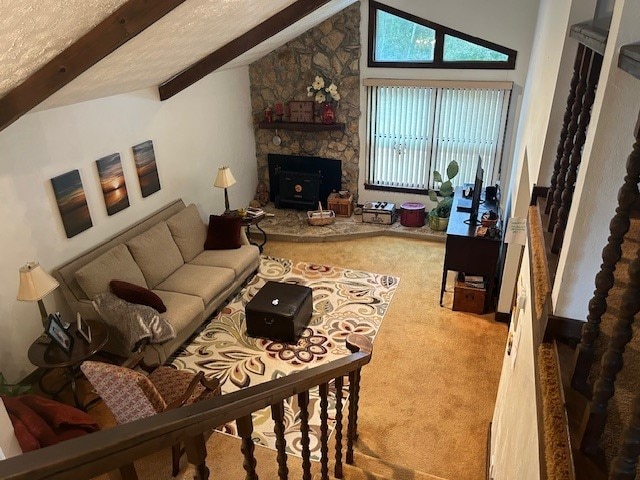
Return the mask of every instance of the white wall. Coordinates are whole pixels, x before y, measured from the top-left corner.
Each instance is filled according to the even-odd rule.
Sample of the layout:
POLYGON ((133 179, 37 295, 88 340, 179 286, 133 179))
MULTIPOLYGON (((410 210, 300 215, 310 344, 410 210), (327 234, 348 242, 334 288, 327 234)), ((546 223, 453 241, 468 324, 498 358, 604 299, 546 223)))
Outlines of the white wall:
MULTIPOLYGON (((446 2, 406 0, 386 0, 384 4, 454 29, 513 49, 518 52, 516 70, 476 70, 371 68, 367 66, 368 2, 361 2, 361 41, 362 45, 361 68, 361 78, 404 78, 461 80, 465 79, 480 80, 509 81, 514 82, 502 171, 502 184, 505 188, 511 175, 511 161, 513 149, 514 126, 519 114, 522 92, 528 69, 538 8, 538 1, 524 0, 507 1, 503 0, 487 0, 480 2, 472 0, 460 0, 453 2, 446 2)), ((361 150, 359 181, 359 202, 383 199, 397 204, 418 199, 429 207, 432 205, 426 196, 377 191, 364 189, 364 182, 366 178, 365 163, 366 150, 364 141, 361 150)), ((366 116, 363 111, 360 122, 361 139, 366 140, 366 116)), ((366 88, 361 90, 361 105, 366 106, 366 88)))
MULTIPOLYGON (((37 304, 16 301, 19 268, 28 261, 38 260, 45 270, 49 270, 89 248, 178 197, 197 204, 203 217, 224 210, 223 191, 212 186, 218 166, 230 165, 237 182, 229 191, 231 208, 247 205, 254 195, 257 181, 249 89, 248 68, 243 67, 212 74, 168 101, 159 102, 156 89, 151 89, 28 114, 0 133, 0 188, 3 200, 0 206, 2 256, 0 263, 0 369, 12 382, 20 379, 33 369, 26 356, 29 345, 42 332, 37 304), (73 169, 79 168, 94 227, 70 239, 66 238, 49 179, 73 169), (113 216, 107 217, 94 160, 115 152, 120 152, 131 206, 113 216), (161 186, 161 191, 142 199, 130 147, 146 140, 153 140, 161 186)), ((57 292, 44 299, 48 310, 68 313, 61 293, 57 292)))
POLYGON ((637 25, 640 20, 640 3, 632 0, 618 0, 615 4, 601 75, 577 180, 573 204, 569 215, 566 232, 553 291, 554 313, 564 317, 585 320, 588 312, 588 303, 592 296, 595 286, 595 278, 602 262, 601 253, 609 234, 609 224, 617 205, 617 193, 623 182, 626 161, 634 142, 634 130, 640 108, 640 81, 617 67, 618 55, 621 46, 639 41, 637 25))

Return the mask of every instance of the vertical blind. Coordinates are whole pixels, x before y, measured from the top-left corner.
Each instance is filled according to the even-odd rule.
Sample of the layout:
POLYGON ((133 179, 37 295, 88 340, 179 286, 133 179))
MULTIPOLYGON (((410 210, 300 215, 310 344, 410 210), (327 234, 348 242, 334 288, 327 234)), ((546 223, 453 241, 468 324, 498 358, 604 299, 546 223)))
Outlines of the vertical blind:
POLYGON ((422 190, 434 188, 433 171, 444 173, 449 162, 455 159, 459 164, 461 173, 453 180, 454 185, 473 181, 478 155, 482 158, 486 184, 494 183, 501 160, 503 143, 512 84, 508 82, 417 82, 413 85, 406 85, 400 80, 366 80, 367 92, 367 150, 367 183, 371 185, 422 190))

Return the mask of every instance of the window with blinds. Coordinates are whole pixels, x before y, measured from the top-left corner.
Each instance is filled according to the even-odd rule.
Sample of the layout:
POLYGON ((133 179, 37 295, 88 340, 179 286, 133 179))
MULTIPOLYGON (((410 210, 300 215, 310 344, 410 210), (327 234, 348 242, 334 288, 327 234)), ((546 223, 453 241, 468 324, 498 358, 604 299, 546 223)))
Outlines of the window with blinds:
POLYGON ((365 83, 367 90, 367 173, 365 188, 414 191, 425 191, 434 187, 433 171, 445 172, 449 161, 456 160, 459 164, 461 173, 452 181, 454 185, 473 182, 478 155, 482 158, 486 185, 494 183, 501 161, 503 143, 512 84, 508 82, 410 82, 395 80, 379 80, 367 79, 365 83))

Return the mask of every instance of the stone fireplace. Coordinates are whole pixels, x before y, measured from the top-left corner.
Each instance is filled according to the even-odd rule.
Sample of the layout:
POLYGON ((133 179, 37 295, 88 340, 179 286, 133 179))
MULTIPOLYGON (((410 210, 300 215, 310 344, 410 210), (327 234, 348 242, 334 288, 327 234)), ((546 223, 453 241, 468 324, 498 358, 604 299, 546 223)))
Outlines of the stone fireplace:
MULTIPOLYGON (((280 187, 280 179, 272 177, 273 171, 269 165, 269 159, 272 155, 300 157, 306 160, 302 163, 306 165, 310 158, 322 158, 339 164, 339 183, 332 179, 329 187, 324 174, 319 186, 320 200, 326 205, 328 193, 334 190, 349 190, 357 200, 360 148, 359 138, 360 96, 360 6, 358 1, 324 22, 250 65, 251 99, 255 133, 258 179, 258 199, 275 201, 274 187, 280 187), (344 131, 298 131, 284 128, 276 130, 259 128, 259 122, 263 120, 265 109, 279 103, 286 105, 291 100, 309 100, 306 94, 316 75, 321 75, 324 79, 335 83, 341 96, 336 108, 336 121, 345 124, 344 131), (282 141, 273 141, 276 136, 282 141)), ((314 173, 314 170, 305 170, 303 165, 301 172, 314 173)))

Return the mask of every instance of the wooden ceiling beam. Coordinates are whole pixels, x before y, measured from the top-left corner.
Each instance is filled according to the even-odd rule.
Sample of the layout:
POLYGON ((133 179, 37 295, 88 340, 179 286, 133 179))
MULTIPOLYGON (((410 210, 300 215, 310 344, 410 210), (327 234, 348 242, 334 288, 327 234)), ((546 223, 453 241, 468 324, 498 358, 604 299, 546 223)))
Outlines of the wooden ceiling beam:
POLYGON ((160 99, 165 101, 203 78, 217 69, 311 13, 329 2, 331 0, 297 0, 292 4, 250 30, 210 54, 159 86, 160 99))
POLYGON ((129 0, 83 36, 31 75, 19 85, 0 99, 0 131, 2 130, 108 55, 184 2, 186 0, 129 0))

